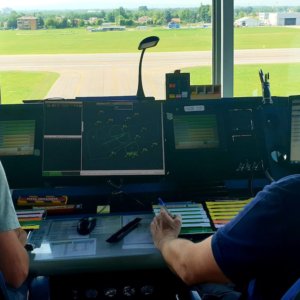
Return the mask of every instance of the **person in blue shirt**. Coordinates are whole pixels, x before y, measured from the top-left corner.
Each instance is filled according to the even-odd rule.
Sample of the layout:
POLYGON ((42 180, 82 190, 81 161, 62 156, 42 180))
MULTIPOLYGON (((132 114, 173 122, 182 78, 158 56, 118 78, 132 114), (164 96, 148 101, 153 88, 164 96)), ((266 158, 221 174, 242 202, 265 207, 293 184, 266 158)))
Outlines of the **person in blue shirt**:
POLYGON ((300 276, 300 184, 300 175, 290 175, 266 186, 256 196, 236 217, 214 234, 201 242, 195 243, 186 239, 178 238, 181 226, 181 220, 179 216, 173 218, 163 209, 153 220, 151 224, 151 231, 155 245, 161 252, 166 262, 173 271, 188 285, 196 285, 206 283, 235 284, 244 294, 248 292, 248 298, 260 295, 260 299, 279 299, 300 276))
POLYGON ((10 192, 6 176, 0 161, 0 255, 0 270, 6 282, 8 293, 11 299, 26 299, 27 289, 26 285, 22 286, 28 276, 29 268, 29 259, 27 251, 24 247, 27 240, 27 233, 21 228, 17 218, 10 192))

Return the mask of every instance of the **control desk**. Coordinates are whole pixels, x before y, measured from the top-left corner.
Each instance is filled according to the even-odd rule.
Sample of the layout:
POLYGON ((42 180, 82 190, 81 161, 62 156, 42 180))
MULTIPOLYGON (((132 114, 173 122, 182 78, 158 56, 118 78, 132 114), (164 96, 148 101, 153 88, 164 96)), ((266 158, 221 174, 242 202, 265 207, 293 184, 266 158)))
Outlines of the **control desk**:
POLYGON ((149 214, 128 215, 96 216, 96 225, 93 231, 87 235, 79 235, 76 229, 80 218, 76 217, 53 219, 43 221, 39 230, 33 231, 29 239, 34 248, 30 253, 30 273, 35 276, 41 275, 49 277, 51 299, 173 299, 177 295, 177 299, 188 299, 188 289, 167 268, 159 252, 155 248, 152 241, 149 228, 153 215, 149 214), (108 237, 137 216, 141 219, 139 225, 121 240, 115 243, 107 242, 108 237))
POLYGON ((32 232, 30 240, 36 247, 30 254, 30 272, 34 275, 49 275, 53 299, 105 299, 110 298, 121 299, 128 292, 135 299, 177 299, 186 299, 186 288, 168 269, 151 240, 149 225, 153 215, 152 207, 160 196, 167 202, 187 201, 201 203, 208 201, 249 199, 272 180, 300 171, 300 96, 286 97, 273 97, 273 103, 264 103, 260 97, 237 98, 216 100, 164 101, 140 101, 119 97, 112 99, 99 97, 64 100, 49 100, 32 104, 0 105, 0 158, 6 172, 15 203, 20 197, 41 196, 68 196, 68 204, 81 205, 80 215, 52 217, 42 221, 40 229, 32 232), (107 243, 106 239, 121 226, 137 216, 142 218, 141 224, 119 242, 114 244, 107 243), (97 222, 93 231, 85 236, 79 235, 75 229, 82 214, 89 216, 96 216, 97 222), (98 206, 109 207, 110 215, 96 215, 98 206))
POLYGON ((82 235, 77 232, 77 226, 80 218, 76 217, 48 219, 43 221, 39 230, 33 231, 30 237, 29 241, 34 247, 30 254, 31 256, 31 272, 40 275, 56 275, 69 274, 73 272, 84 272, 95 271, 102 272, 106 271, 142 269, 162 268, 164 264, 159 253, 155 248, 150 233, 150 223, 153 218, 153 214, 149 214, 96 216, 96 225, 90 234, 82 235), (110 243, 105 240, 115 232, 137 216, 142 219, 138 226, 121 240, 114 243, 110 243))

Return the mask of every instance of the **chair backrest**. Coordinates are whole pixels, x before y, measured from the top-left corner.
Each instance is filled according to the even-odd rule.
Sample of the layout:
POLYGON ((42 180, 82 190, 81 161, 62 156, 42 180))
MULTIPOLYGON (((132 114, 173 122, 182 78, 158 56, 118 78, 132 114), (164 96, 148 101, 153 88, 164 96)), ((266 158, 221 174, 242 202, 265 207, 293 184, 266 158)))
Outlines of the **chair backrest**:
MULTIPOLYGON (((285 293, 281 298, 281 300, 300 300, 300 277, 285 293)), ((263 298, 260 294, 258 290, 256 288, 255 280, 253 280, 249 283, 248 290, 248 298, 246 299, 253 300, 263 300, 263 298)))
POLYGON ((1 299, 5 300, 9 300, 9 297, 7 291, 6 283, 3 275, 1 271, 0 274, 0 299, 3 300, 1 299))
POLYGON ((190 300, 201 300, 201 298, 197 291, 193 290, 190 290, 190 300))
POLYGON ((281 300, 300 300, 300 277, 288 290, 284 295, 281 300))

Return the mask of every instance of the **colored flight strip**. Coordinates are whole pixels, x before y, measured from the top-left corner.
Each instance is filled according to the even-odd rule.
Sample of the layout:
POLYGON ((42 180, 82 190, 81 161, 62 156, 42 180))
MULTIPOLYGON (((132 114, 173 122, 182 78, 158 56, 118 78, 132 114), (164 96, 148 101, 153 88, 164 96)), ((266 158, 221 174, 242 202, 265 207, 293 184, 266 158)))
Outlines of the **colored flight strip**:
POLYGON ((36 209, 29 209, 25 210, 18 210, 16 211, 18 219, 22 228, 25 230, 29 230, 38 229, 40 226, 41 221, 43 220, 46 215, 46 211, 43 209, 38 210, 36 209))
POLYGON ((223 226, 236 216, 245 206, 247 204, 253 199, 251 198, 244 200, 226 200, 206 201, 205 203, 207 207, 210 216, 212 220, 215 227, 219 228, 223 226))
MULTIPOLYGON (((165 206, 172 215, 180 215, 182 219, 182 226, 180 234, 195 234, 210 233, 214 232, 211 226, 210 221, 208 217, 206 212, 201 204, 191 203, 183 203, 179 202, 179 203, 165 203, 165 206)), ((160 205, 153 205, 153 210, 156 216, 159 213, 162 206, 160 205)))
POLYGON ((68 200, 68 197, 66 196, 20 196, 17 200, 17 205, 20 206, 43 206, 48 205, 46 206, 57 205, 66 205, 68 200))

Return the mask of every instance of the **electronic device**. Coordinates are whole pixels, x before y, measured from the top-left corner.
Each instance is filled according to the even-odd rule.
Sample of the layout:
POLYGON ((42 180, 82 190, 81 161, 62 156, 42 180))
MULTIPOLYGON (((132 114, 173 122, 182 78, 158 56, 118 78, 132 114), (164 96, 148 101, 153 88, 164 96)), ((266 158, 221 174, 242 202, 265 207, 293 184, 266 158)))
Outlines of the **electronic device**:
POLYGON ((29 155, 33 155, 34 153, 35 126, 35 120, 0 120, 0 156, 10 156, 29 155))
POLYGON ((20 187, 37 186, 41 184, 41 153, 42 145, 41 141, 42 127, 42 121, 43 115, 41 106, 33 104, 20 104, 10 105, 2 104, 0 107, 0 159, 6 172, 7 178, 11 188, 20 187))
POLYGON ((36 142, 36 137, 39 132, 36 132, 39 130, 40 124, 38 124, 40 114, 38 114, 36 108, 31 105, 0 105, 0 157, 11 156, 9 157, 24 156, 30 156, 40 154, 35 151, 36 142))
POLYGON ((162 104, 152 101, 148 102, 116 101, 94 101, 82 102, 78 101, 46 102, 44 106, 44 133, 43 138, 44 142, 43 155, 43 176, 98 176, 165 175, 163 121, 162 104))
POLYGON ((291 114, 290 133, 290 163, 300 165, 300 96, 299 98, 295 98, 291 100, 291 114))
POLYGON ((226 170, 226 164, 228 163, 227 154, 228 156, 225 130, 224 115, 224 111, 219 103, 200 100, 194 100, 192 101, 170 101, 166 102, 165 112, 166 118, 165 125, 166 147, 166 168, 168 173, 173 178, 181 182, 189 181, 206 182, 221 175, 220 170, 226 170))
POLYGON ((298 134, 300 107, 300 96, 273 98, 273 104, 268 106, 261 104, 261 97, 251 98, 212 100, 138 101, 129 97, 116 96, 112 98, 95 97, 69 100, 45 100, 42 104, 0 105, 0 158, 7 175, 11 188, 46 186, 83 186, 97 184, 106 184, 112 180, 118 187, 133 183, 163 183, 181 183, 185 184, 222 185, 222 181, 229 179, 243 179, 253 175, 263 177, 267 167, 274 174, 274 168, 279 168, 278 173, 283 174, 283 168, 287 168, 286 172, 297 171, 300 164, 300 139, 298 134), (274 158, 279 161, 281 153, 285 164, 274 164, 274 158))
POLYGON ((93 217, 84 217, 80 219, 77 224, 77 232, 81 235, 87 235, 91 233, 94 229, 96 225, 97 219, 93 217))
POLYGON ((174 124, 174 135, 175 149, 213 149, 218 148, 220 143, 219 139, 217 123, 217 118, 215 114, 185 114, 183 115, 175 115, 173 120, 174 124))
POLYGON ((166 100, 189 100, 190 98, 190 74, 188 73, 181 73, 180 71, 176 71, 173 73, 167 73, 166 76, 166 100))

